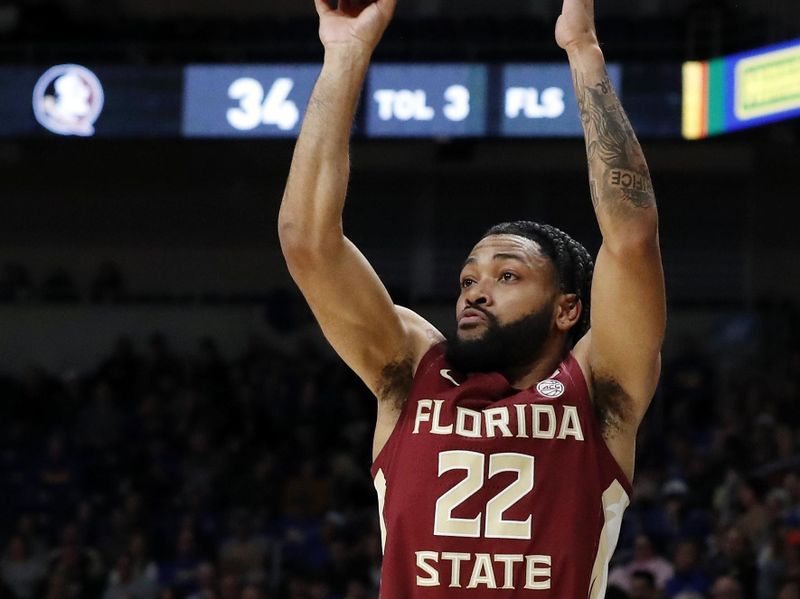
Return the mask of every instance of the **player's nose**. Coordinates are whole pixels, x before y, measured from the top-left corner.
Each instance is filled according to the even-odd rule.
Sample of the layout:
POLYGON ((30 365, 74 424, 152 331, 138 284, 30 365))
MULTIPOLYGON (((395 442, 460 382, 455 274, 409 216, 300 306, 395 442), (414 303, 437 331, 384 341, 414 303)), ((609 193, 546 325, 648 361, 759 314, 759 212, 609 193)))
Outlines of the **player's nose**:
POLYGON ((466 289, 465 298, 467 305, 491 305, 491 296, 490 291, 485 283, 486 282, 477 282, 466 289))

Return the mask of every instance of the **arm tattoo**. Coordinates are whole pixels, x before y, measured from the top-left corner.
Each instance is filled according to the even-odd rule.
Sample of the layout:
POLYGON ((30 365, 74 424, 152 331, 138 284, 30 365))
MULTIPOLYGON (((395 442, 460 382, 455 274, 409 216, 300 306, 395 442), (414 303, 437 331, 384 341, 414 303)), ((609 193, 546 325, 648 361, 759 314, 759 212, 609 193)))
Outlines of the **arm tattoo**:
POLYGON ((636 208, 647 208, 655 205, 655 198, 648 168, 633 129, 614 90, 611 80, 606 73, 600 83, 593 86, 585 84, 582 74, 575 69, 574 74, 577 99, 586 138, 586 144, 590 170, 590 187, 595 208, 604 203, 608 209, 631 207, 636 208))

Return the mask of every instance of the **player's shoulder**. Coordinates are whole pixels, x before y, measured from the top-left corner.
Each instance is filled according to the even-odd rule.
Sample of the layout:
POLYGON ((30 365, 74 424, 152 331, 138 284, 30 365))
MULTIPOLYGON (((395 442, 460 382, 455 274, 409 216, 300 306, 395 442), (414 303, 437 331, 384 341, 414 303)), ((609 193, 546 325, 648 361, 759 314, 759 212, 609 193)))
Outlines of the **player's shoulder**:
POLYGON ((404 326, 410 345, 411 356, 409 356, 413 365, 413 371, 415 371, 423 357, 428 353, 431 348, 444 342, 445 338, 439 330, 426 319, 414 311, 402 306, 396 305, 395 308, 397 314, 404 326))
POLYGON ((578 342, 573 348, 570 353, 571 357, 573 358, 579 369, 580 373, 587 385, 590 397, 592 396, 593 387, 592 382, 592 374, 589 355, 591 344, 591 330, 589 330, 578 342))

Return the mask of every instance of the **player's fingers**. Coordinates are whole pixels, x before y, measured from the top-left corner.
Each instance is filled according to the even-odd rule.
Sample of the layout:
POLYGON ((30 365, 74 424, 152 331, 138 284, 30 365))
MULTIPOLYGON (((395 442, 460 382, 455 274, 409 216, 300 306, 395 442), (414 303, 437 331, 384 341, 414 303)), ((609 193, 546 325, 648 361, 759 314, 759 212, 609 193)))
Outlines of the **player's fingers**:
POLYGON ((377 0, 376 5, 377 7, 387 18, 391 18, 395 10, 397 4, 397 0, 377 0))
POLYGON ((314 0, 317 13, 321 16, 332 11, 331 7, 328 0, 314 0))

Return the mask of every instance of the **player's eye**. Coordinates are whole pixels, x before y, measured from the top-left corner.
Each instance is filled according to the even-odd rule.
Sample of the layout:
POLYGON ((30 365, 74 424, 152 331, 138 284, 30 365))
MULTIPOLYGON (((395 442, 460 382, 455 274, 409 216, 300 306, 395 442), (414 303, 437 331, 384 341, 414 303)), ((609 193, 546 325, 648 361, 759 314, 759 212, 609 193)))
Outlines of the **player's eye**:
POLYGON ((514 273, 508 272, 503 272, 501 275, 501 280, 508 282, 518 279, 518 278, 514 273))
POLYGON ((466 277, 461 279, 461 288, 464 289, 468 288, 475 284, 475 280, 468 277, 466 277))

